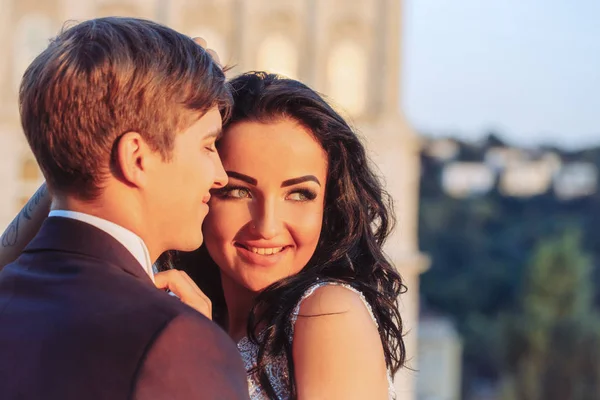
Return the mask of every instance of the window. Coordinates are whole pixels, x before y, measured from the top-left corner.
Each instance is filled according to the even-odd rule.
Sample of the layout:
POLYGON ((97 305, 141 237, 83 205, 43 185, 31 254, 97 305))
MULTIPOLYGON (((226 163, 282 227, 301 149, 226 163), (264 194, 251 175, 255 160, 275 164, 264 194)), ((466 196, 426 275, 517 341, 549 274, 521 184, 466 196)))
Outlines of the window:
POLYGON ((40 54, 47 46, 51 37, 56 33, 52 26, 51 19, 41 14, 30 14, 25 16, 18 22, 14 36, 14 53, 13 76, 14 89, 18 90, 23 74, 26 69, 36 56, 40 54))
POLYGON ((38 166, 35 160, 31 159, 28 159, 23 162, 21 170, 21 179, 26 182, 38 182, 41 178, 41 174, 38 166))
POLYGON ((230 57, 230 53, 225 39, 223 35, 219 32, 214 29, 210 28, 200 28, 191 30, 192 34, 190 36, 194 38, 196 37, 200 37, 206 40, 208 48, 214 50, 218 54, 220 61, 223 66, 227 66, 227 64, 231 62, 230 57))
POLYGON ((297 79, 298 73, 298 53, 296 47, 290 38, 280 33, 276 33, 265 38, 260 45, 258 50, 257 65, 257 69, 279 74, 292 79, 297 79))
POLYGON ((335 45, 330 53, 327 65, 327 82, 328 86, 326 94, 330 97, 347 112, 351 115, 356 116, 361 114, 365 111, 367 99, 367 56, 365 50, 353 41, 345 40, 335 45))

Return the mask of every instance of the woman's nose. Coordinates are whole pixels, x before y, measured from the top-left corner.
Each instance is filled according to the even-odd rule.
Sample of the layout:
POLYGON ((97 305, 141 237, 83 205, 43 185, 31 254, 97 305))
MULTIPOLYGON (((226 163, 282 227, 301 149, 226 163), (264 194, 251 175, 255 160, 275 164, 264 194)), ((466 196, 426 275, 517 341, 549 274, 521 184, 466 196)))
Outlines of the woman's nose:
POLYGON ((259 208, 253 217, 252 226, 253 231, 259 236, 264 239, 267 240, 274 238, 281 233, 283 224, 279 216, 276 204, 272 201, 268 201, 259 208))

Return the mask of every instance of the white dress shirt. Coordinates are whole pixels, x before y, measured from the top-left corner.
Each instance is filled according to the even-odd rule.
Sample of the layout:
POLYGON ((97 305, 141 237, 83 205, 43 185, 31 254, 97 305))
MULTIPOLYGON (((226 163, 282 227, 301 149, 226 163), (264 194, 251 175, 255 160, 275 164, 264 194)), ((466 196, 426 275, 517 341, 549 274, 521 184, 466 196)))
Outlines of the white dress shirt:
POLYGON ((147 247, 142 239, 134 233, 129 230, 110 221, 84 213, 74 211, 60 210, 51 210, 48 217, 61 217, 74 219, 94 226, 110 235, 124 246, 134 257, 140 264, 149 277, 154 283, 153 265, 147 247))

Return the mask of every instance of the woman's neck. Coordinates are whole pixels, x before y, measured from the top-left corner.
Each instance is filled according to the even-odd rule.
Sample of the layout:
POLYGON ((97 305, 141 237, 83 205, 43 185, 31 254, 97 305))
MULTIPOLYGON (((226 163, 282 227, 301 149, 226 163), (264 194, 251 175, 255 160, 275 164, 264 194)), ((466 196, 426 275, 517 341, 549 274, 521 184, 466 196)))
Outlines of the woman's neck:
POLYGON ((227 307, 227 330, 230 337, 236 342, 247 335, 247 326, 248 320, 256 295, 257 294, 243 287, 234 281, 225 274, 221 273, 221 281, 225 300, 227 307))

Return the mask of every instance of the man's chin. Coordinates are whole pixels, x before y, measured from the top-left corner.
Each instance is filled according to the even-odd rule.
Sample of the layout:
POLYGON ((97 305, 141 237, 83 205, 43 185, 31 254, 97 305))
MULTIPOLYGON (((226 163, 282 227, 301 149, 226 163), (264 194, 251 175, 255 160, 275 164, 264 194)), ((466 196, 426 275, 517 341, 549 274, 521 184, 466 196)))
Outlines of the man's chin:
POLYGON ((189 236, 184 239, 186 240, 181 241, 176 250, 186 252, 191 252, 196 250, 202 246, 203 242, 203 237, 204 236, 200 235, 198 237, 192 238, 189 236))

